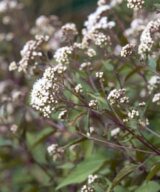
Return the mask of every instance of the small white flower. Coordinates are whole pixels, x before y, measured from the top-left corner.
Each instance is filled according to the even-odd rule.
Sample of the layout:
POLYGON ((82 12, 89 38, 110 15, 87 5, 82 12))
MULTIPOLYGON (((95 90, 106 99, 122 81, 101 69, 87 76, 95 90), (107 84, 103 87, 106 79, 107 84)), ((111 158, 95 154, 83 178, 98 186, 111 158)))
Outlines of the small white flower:
POLYGON ((122 48, 121 53, 121 57, 125 57, 130 56, 133 52, 133 48, 134 46, 130 44, 128 44, 123 47, 122 48))
POLYGON ((88 183, 89 185, 93 183, 94 183, 94 181, 99 177, 96 175, 89 175, 88 178, 88 183))
POLYGON ((103 72, 96 72, 96 77, 100 79, 102 79, 104 74, 103 72))
POLYGON ((98 103, 97 100, 91 100, 89 103, 89 107, 96 107, 98 103))
POLYGON ((128 117, 129 119, 133 119, 137 117, 139 117, 139 111, 133 109, 132 111, 128 112, 128 117))
POLYGON ((112 130, 111 131, 111 136, 113 137, 117 135, 120 131, 120 130, 119 126, 118 128, 116 128, 112 130))
POLYGON ((127 4, 128 7, 132 9, 141 9, 142 8, 144 4, 144 0, 127 0, 128 3, 127 4))
POLYGON ((53 144, 49 146, 48 145, 47 150, 49 155, 53 157, 53 160, 57 160, 56 159, 61 157, 64 152, 65 151, 56 144, 53 144))
POLYGON ((158 103, 156 104, 160 105, 160 93, 156 93, 158 94, 155 94, 152 100, 153 103, 158 103))
POLYGON ((10 63, 9 67, 9 71, 13 71, 17 69, 18 68, 16 62, 14 61, 10 63))
POLYGON ((82 85, 81 84, 77 84, 79 85, 75 85, 77 86, 74 88, 76 93, 82 93, 83 91, 82 85))
POLYGON ((62 64, 69 64, 70 62, 71 57, 73 52, 73 48, 71 47, 66 46, 66 47, 59 48, 55 53, 54 57, 57 62, 57 63, 62 64))

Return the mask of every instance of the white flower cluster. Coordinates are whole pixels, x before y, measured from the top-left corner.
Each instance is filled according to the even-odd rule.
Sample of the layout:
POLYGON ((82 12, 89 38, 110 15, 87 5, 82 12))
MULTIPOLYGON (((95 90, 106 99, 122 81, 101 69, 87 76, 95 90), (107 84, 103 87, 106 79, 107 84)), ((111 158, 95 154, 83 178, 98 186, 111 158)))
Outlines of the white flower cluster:
POLYGON ((154 103, 158 103, 156 104, 160 105, 160 93, 156 93, 153 98, 152 101, 154 103))
MULTIPOLYGON (((43 55, 41 50, 41 46, 46 42, 49 40, 49 36, 36 35, 35 38, 35 40, 31 40, 26 43, 20 53, 21 53, 21 57, 22 57, 17 66, 19 72, 22 71, 26 72, 28 68, 30 65, 31 62, 33 66, 33 63, 36 63, 36 61, 40 60, 40 59, 43 55)), ((11 69, 13 69, 13 63, 12 61, 10 68, 11 69)), ((16 67, 15 68, 16 70, 16 67)))
POLYGON ((96 51, 94 49, 90 48, 88 48, 86 52, 87 55, 91 58, 95 56, 96 56, 96 51))
POLYGON ((91 62, 85 62, 81 64, 79 68, 80 70, 84 70, 86 68, 91 66, 91 62))
POLYGON ((105 35, 104 33, 97 31, 93 31, 95 32, 89 34, 91 35, 87 38, 89 39, 96 45, 102 48, 108 45, 109 43, 110 45, 110 37, 105 35))
POLYGON ((129 119, 133 119, 137 117, 139 117, 139 111, 133 109, 129 112, 128 113, 128 117, 129 119))
POLYGON ((125 57, 130 56, 133 52, 133 50, 134 46, 130 44, 128 44, 123 47, 122 48, 121 53, 121 57, 125 57))
POLYGON ((3 13, 9 10, 18 9, 22 7, 22 5, 21 4, 17 4, 19 3, 15 0, 4 0, 0 1, 0 13, 3 13))
POLYGON ((148 82, 148 86, 149 92, 150 93, 156 89, 157 89, 160 84, 160 77, 156 75, 154 76, 152 76, 148 82))
POLYGON ((137 10, 142 8, 144 4, 144 0, 127 0, 127 4, 128 8, 134 9, 138 9, 137 10))
POLYGON ((127 103, 129 102, 129 99, 126 95, 126 89, 115 89, 111 91, 108 96, 107 99, 111 105, 117 104, 122 103, 120 104, 127 103))
POLYGON ((76 35, 78 35, 78 31, 75 24, 73 23, 69 23, 65 24, 63 27, 62 25, 61 31, 62 29, 62 33, 64 40, 70 41, 68 40, 73 40, 76 35))
POLYGON ((93 188, 92 185, 98 177, 97 175, 89 175, 88 178, 88 183, 87 181, 88 184, 83 186, 81 189, 81 192, 95 192, 94 186, 93 188))
POLYGON ((154 44, 154 41, 153 37, 154 33, 159 32, 160 28, 160 19, 158 19, 154 21, 150 21, 143 31, 140 38, 140 44, 138 48, 138 53, 143 56, 146 53, 150 52, 154 44))
POLYGON ((81 188, 81 192, 95 192, 95 189, 93 187, 86 185, 85 185, 81 188))
POLYGON ((83 35, 85 35, 89 34, 89 33, 99 29, 108 29, 108 28, 110 29, 114 27, 115 26, 115 22, 111 21, 108 21, 108 18, 106 16, 102 16, 102 14, 109 10, 110 10, 110 6, 108 5, 102 5, 98 7, 97 8, 95 12, 94 12, 88 16, 88 20, 84 22, 85 29, 83 29, 83 35))
POLYGON ((138 42, 138 38, 137 38, 141 32, 145 29, 146 23, 148 23, 148 22, 147 18, 146 20, 141 18, 137 18, 133 19, 131 23, 129 28, 124 31, 124 34, 127 38, 131 44, 137 44, 138 42))
POLYGON ((88 106, 93 108, 96 107, 98 103, 97 100, 91 100, 88 105, 90 105, 88 106))
POLYGON ((69 64, 70 62, 71 57, 73 52, 73 47, 72 47, 64 46, 66 47, 62 47, 57 50, 54 55, 54 57, 57 62, 58 63, 65 64, 69 64))
POLYGON ((103 72, 96 72, 96 77, 100 79, 102 79, 104 74, 103 72))
POLYGON ((35 25, 36 26, 31 29, 32 34, 46 34, 50 36, 53 36, 58 29, 59 31, 59 28, 61 24, 61 22, 60 22, 58 17, 54 15, 48 16, 43 15, 39 16, 36 20, 35 25))
POLYGON ((139 120, 138 122, 140 126, 145 127, 149 125, 150 124, 148 119, 146 117, 144 120, 140 119, 139 120))
POLYGON ((61 75, 62 74, 66 71, 66 67, 60 64, 58 64, 58 65, 54 67, 50 67, 46 69, 44 73, 42 78, 37 81, 33 86, 33 88, 31 94, 31 99, 30 104, 31 102, 32 107, 41 112, 45 117, 49 117, 50 114, 54 111, 55 107, 58 102, 58 96, 62 87, 60 84, 61 78, 62 78, 61 75))
POLYGON ((76 88, 74 88, 76 93, 82 93, 83 91, 82 85, 80 84, 79 84, 74 87, 76 88))
POLYGON ((48 146, 47 150, 49 154, 49 155, 53 157, 53 160, 57 160, 56 159, 61 157, 63 155, 64 151, 62 148, 60 148, 57 144, 53 144, 49 146, 48 146))

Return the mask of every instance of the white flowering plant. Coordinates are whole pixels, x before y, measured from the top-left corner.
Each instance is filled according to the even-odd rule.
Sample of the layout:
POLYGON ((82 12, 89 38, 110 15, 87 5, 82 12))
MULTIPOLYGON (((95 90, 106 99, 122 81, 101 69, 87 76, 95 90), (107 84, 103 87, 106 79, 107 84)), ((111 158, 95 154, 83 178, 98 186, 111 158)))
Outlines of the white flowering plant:
POLYGON ((31 28, 25 11, 25 5, 15 0, 1 0, 0 5, 0 14, 2 18, 2 29, 0 29, 0 49, 2 53, 0 57, 1 62, 0 81, 0 168, 0 187, 2 192, 42 192, 46 191, 77 192, 160 192, 160 186, 160 123, 159 119, 160 115, 160 16, 159 10, 160 5, 158 0, 153 1, 141 0, 99 0, 93 13, 88 16, 81 30, 77 23, 70 22, 65 24, 56 16, 39 16, 31 28), (21 26, 21 31, 16 28, 21 26))

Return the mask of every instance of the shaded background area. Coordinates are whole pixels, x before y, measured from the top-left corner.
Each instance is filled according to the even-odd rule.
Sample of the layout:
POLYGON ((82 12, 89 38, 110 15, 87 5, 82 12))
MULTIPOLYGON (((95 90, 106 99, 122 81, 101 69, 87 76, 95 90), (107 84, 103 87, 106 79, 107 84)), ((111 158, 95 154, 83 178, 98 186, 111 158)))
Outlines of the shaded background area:
POLYGON ((27 10, 25 11, 28 13, 28 17, 32 20, 34 21, 38 16, 43 15, 51 15, 51 14, 59 16, 62 21, 65 22, 74 22, 79 25, 82 25, 82 23, 90 12, 96 7, 97 0, 21 0, 25 5, 27 10))

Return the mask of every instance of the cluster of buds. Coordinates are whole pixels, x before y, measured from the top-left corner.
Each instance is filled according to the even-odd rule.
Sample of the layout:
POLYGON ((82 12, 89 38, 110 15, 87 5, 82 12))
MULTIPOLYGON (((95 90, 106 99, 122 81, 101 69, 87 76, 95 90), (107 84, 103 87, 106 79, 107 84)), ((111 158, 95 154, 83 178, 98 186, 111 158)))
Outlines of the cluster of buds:
POLYGON ((102 79, 104 74, 103 72, 96 72, 96 77, 100 79, 102 79))
POLYGON ((96 51, 94 49, 90 48, 88 48, 86 52, 86 54, 89 55, 87 56, 91 58, 95 56, 96 56, 96 51))
POLYGON ((90 175, 89 174, 88 179, 87 183, 89 183, 85 185, 81 188, 81 192, 95 192, 95 190, 93 186, 92 186, 95 181, 98 177, 97 175, 90 175))
POLYGON ((122 48, 121 53, 121 57, 127 57, 131 55, 132 55, 134 46, 130 44, 128 44, 123 47, 122 48))
POLYGON ((81 71, 91 66, 91 62, 85 62, 81 64, 79 68, 81 71))
POLYGON ((138 48, 138 53, 143 56, 146 53, 150 52, 154 44, 154 43, 153 35, 157 32, 159 32, 160 28, 160 19, 158 19, 154 21, 150 21, 148 24, 145 28, 141 35, 140 40, 140 44, 138 48))
POLYGON ((49 155, 54 159, 52 160, 55 160, 59 158, 61 158, 64 153, 64 150, 56 144, 51 144, 53 145, 48 146, 47 150, 49 155))
POLYGON ((139 117, 139 111, 132 109, 132 110, 128 112, 128 118, 130 119, 134 119, 138 117, 139 117))
POLYGON ((52 112, 54 111, 55 107, 58 103, 58 98, 60 98, 62 89, 63 89, 63 86, 61 82, 63 82, 63 78, 62 76, 65 71, 66 71, 66 67, 60 64, 59 64, 54 67, 48 67, 45 71, 42 78, 37 81, 33 86, 33 88, 31 94, 31 104, 33 108, 34 108, 43 114, 43 116, 48 117, 49 117, 52 112))
POLYGON ((89 105, 88 103, 89 107, 93 108, 97 106, 98 103, 97 100, 90 100, 89 105))
POLYGON ((43 56, 44 56, 42 50, 42 46, 49 40, 49 36, 36 35, 35 38, 35 40, 31 40, 26 43, 20 53, 22 58, 21 59, 17 65, 17 68, 15 62, 12 62, 9 68, 10 70, 17 69, 19 70, 17 71, 22 71, 26 72, 28 68, 32 65, 38 63, 36 62, 41 61, 43 56))
POLYGON ((101 32, 100 32, 96 30, 94 32, 90 33, 90 36, 89 34, 88 39, 92 41, 95 45, 101 48, 106 47, 108 45, 110 45, 111 41, 110 37, 101 32))
POLYGON ((145 127, 149 125, 149 121, 146 117, 143 121, 143 119, 139 119, 139 121, 138 122, 141 127, 145 127))
POLYGON ((86 185, 85 185, 81 188, 81 192, 95 192, 95 189, 93 187, 86 185))
POLYGON ((138 9, 136 10, 143 8, 144 4, 144 0, 127 0, 127 4, 128 8, 134 9, 138 9))
POLYGON ((121 103, 120 104, 128 103, 129 101, 129 99, 126 95, 126 89, 115 89, 111 91, 108 96, 107 99, 111 105, 117 104, 121 103))
POLYGON ((58 63, 62 64, 66 64, 66 65, 70 63, 70 60, 73 52, 73 48, 71 47, 66 46, 61 48, 60 48, 55 52, 54 57, 57 62, 58 63))
POLYGON ((99 177, 96 175, 89 175, 88 178, 88 183, 89 185, 95 182, 95 180, 99 177))

